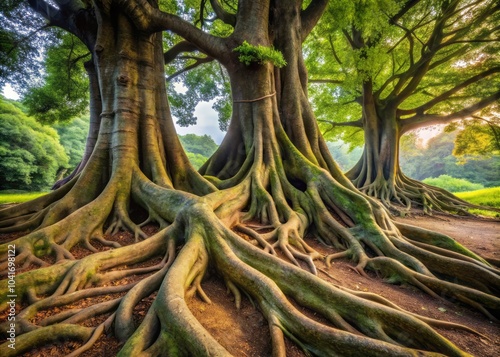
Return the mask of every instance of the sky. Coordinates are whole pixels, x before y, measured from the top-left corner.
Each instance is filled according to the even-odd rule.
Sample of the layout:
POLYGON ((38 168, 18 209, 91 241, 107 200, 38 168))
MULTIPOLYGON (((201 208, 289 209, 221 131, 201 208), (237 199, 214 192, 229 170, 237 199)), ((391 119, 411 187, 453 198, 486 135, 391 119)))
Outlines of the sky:
POLYGON ((186 127, 181 127, 175 123, 176 130, 179 135, 184 135, 189 133, 193 133, 198 135, 202 135, 207 134, 211 136, 215 142, 219 145, 224 137, 225 133, 219 129, 218 118, 217 112, 212 108, 212 102, 201 102, 196 106, 194 115, 197 119, 197 124, 186 127))

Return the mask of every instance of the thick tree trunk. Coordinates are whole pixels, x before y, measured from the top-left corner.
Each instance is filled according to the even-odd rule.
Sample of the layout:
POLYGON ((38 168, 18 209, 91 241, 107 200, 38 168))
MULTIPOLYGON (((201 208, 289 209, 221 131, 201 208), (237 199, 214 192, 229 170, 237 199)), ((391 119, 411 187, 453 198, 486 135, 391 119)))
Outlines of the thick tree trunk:
POLYGON ((389 108, 382 108, 376 101, 373 94, 371 82, 366 82, 363 86, 363 126, 365 142, 364 150, 362 156, 354 167, 346 173, 347 177, 354 183, 354 185, 369 195, 381 199, 387 206, 392 198, 396 199, 396 194, 397 179, 401 172, 399 164, 399 149, 401 133, 400 134, 399 122, 396 116, 396 110, 389 108))
POLYGON ((444 212, 468 214, 465 209, 477 207, 462 200, 445 190, 421 183, 408 177, 402 172, 399 162, 400 139, 403 133, 395 109, 389 104, 382 104, 374 97, 372 85, 369 81, 363 84, 363 126, 365 142, 363 153, 356 165, 345 174, 361 192, 378 199, 388 208, 398 211, 402 208, 408 210, 414 205, 423 207, 424 212, 429 213, 433 210, 444 212))

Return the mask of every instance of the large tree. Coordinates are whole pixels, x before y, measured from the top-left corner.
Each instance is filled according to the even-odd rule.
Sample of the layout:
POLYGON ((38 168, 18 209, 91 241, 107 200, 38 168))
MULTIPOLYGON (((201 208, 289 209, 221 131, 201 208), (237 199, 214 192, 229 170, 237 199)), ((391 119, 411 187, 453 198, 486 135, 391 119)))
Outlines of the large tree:
MULTIPOLYGON (((307 76, 300 47, 324 11, 327 0, 299 1, 241 0, 237 3, 203 2, 210 18, 216 17, 233 28, 227 38, 210 34, 173 13, 178 2, 163 4, 141 0, 121 0, 100 2, 56 1, 57 8, 42 0, 31 0, 31 7, 49 21, 79 37, 93 55, 88 65, 92 122, 98 125, 93 150, 83 169, 61 188, 37 200, 0 211, 1 232, 28 230, 32 232, 2 246, 3 272, 8 265, 8 246, 15 245, 17 266, 32 267, 16 277, 16 295, 28 304, 16 317, 17 338, 15 351, 2 344, 0 351, 5 356, 20 354, 38 345, 66 338, 84 342, 74 355, 90 348, 103 332, 112 327, 116 338, 124 343, 121 356, 152 355, 230 355, 225 348, 211 336, 189 310, 186 300, 195 294, 208 301, 201 282, 209 264, 221 275, 239 307, 242 292, 254 300, 267 320, 274 356, 285 356, 285 334, 309 353, 317 355, 408 355, 440 353, 459 356, 465 354, 431 327, 441 322, 406 313, 378 295, 343 290, 317 277, 314 259, 350 257, 360 275, 371 269, 394 281, 411 283, 434 296, 446 296, 468 304, 492 318, 500 311, 498 271, 481 258, 446 236, 393 222, 379 203, 357 191, 330 157, 307 99, 307 76), (198 173, 190 166, 174 130, 166 95, 162 31, 170 31, 182 37, 190 47, 220 62, 229 74, 233 101, 232 116, 227 135, 218 149, 198 173), (32 319, 38 311, 70 305, 82 298, 103 296, 102 303, 81 310, 67 309, 36 323, 32 319), (149 238, 130 215, 135 205, 141 207, 161 229, 149 238), (105 227, 110 232, 125 228, 136 233, 137 243, 123 247, 102 237, 105 227), (140 326, 134 326, 133 310, 141 299, 154 294, 154 301, 140 326), (306 231, 331 245, 329 257, 323 257, 304 241, 306 231), (98 314, 104 316, 99 326, 88 327, 78 323, 98 314), (90 255, 76 260, 71 252, 77 244, 88 249, 90 255), (315 320, 294 304, 314 311, 323 319, 315 320), (112 245, 116 249, 98 252, 93 243, 112 245), (131 275, 143 275, 142 279, 124 284, 131 275)), ((8 297, 8 279, 2 281, 0 299, 8 297)))
POLYGON ((498 26, 500 19, 500 8, 497 1, 480 1, 460 0, 438 1, 431 0, 411 1, 386 0, 375 2, 354 1, 341 10, 336 2, 332 5, 310 46, 310 63, 313 81, 323 83, 324 88, 314 88, 319 105, 318 115, 327 130, 332 126, 362 129, 364 133, 364 151, 359 161, 346 174, 361 191, 378 198, 389 208, 394 201, 409 208, 415 203, 427 211, 431 209, 450 212, 462 211, 468 204, 446 191, 425 185, 406 176, 401 170, 399 163, 400 140, 402 135, 416 129, 466 118, 497 103, 500 98, 500 78, 498 26))

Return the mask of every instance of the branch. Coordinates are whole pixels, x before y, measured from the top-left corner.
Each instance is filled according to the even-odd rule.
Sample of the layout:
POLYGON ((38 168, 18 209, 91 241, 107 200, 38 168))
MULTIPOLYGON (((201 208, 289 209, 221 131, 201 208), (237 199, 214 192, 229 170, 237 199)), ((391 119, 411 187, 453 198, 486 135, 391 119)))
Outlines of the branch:
POLYGON ((324 12, 325 8, 328 3, 328 0, 312 0, 307 8, 301 12, 301 21, 302 31, 301 33, 302 37, 302 41, 306 40, 305 39, 316 25, 319 20, 324 12))
POLYGON ((195 46, 201 51, 212 57, 223 60, 228 50, 225 46, 225 41, 220 38, 204 32, 195 26, 176 15, 163 12, 149 4, 148 0, 117 0, 117 5, 121 6, 138 29, 145 32, 152 33, 169 30, 177 34, 195 46))
POLYGON ((12 42, 12 46, 6 53, 6 55, 10 55, 12 52, 13 51, 18 48, 18 46, 29 39, 34 35, 40 31, 47 29, 49 26, 48 24, 34 30, 27 35, 18 40, 12 42))
POLYGON ((430 63, 439 49, 439 46, 443 39, 443 30, 447 20, 451 14, 445 14, 456 9, 457 3, 455 2, 448 5, 441 18, 437 19, 431 35, 426 43, 422 48, 422 53, 420 59, 416 62, 414 66, 410 66, 407 72, 403 74, 388 97, 389 98, 393 98, 395 106, 401 104, 417 87, 430 68, 430 63))
POLYGON ((346 127, 350 127, 363 128, 363 123, 362 119, 359 119, 355 121, 347 122, 341 122, 339 123, 327 120, 321 119, 317 119, 318 122, 329 124, 333 127, 341 126, 346 127))
POLYGON ((210 3, 218 19, 219 19, 225 23, 234 27, 236 24, 236 15, 228 12, 224 10, 221 3, 217 0, 210 0, 210 3))
POLYGON ((339 64, 342 65, 342 62, 338 56, 335 50, 333 42, 332 37, 330 34, 328 38, 329 39, 329 43, 334 57, 339 64))
POLYGON ((403 110, 397 110, 400 115, 418 114, 422 114, 437 104, 449 98, 454 94, 462 89, 487 77, 493 74, 500 72, 500 67, 493 67, 493 68, 478 74, 461 83, 457 85, 451 89, 439 95, 433 99, 426 103, 416 108, 403 110))
POLYGON ((432 62, 428 69, 429 71, 439 66, 440 65, 449 61, 453 58, 461 55, 466 53, 469 49, 465 46, 459 48, 453 52, 452 52, 448 55, 434 62, 432 62))
MULTIPOLYGON (((445 33, 445 37, 450 39, 442 45, 443 47, 449 44, 460 43, 460 39, 471 33, 472 30, 483 27, 487 19, 500 10, 500 5, 494 6, 492 2, 478 15, 474 17, 472 21, 465 26, 454 30, 449 32, 450 33, 445 33), (454 36, 450 38, 451 34, 454 36)), ((482 40, 489 35, 494 33, 494 30, 490 29, 484 33, 478 38, 475 40, 482 40)), ((470 6, 474 6, 483 1, 479 1, 476 2, 469 5, 470 6)), ((462 9, 468 8, 467 6, 462 9)), ((471 42, 470 40, 465 42, 471 42)))
POLYGON ((467 117, 482 109, 500 99, 500 90, 494 94, 480 101, 479 102, 452 114, 445 115, 427 114, 416 115, 412 118, 401 120, 401 130, 402 134, 421 127, 439 124, 445 124, 458 119, 462 119, 467 117))
POLYGON ((166 82, 170 81, 183 73, 184 73, 197 67, 205 63, 209 63, 215 59, 211 57, 205 57, 203 58, 197 58, 195 62, 195 63, 192 64, 180 70, 166 78, 166 82))
POLYGON ((340 80, 326 79, 309 79, 308 82, 311 83, 321 83, 338 84, 342 84, 345 82, 340 80))
POLYGON ((500 42, 500 39, 482 39, 484 40, 478 39, 472 39, 470 40, 462 40, 448 41, 440 45, 440 49, 451 45, 460 44, 467 43, 465 44, 472 43, 483 43, 496 42, 500 42))
POLYGON ((199 49, 191 43, 187 41, 181 41, 173 46, 167 51, 164 54, 164 60, 166 64, 167 64, 173 61, 180 53, 187 52, 193 52, 199 49))
POLYGON ((491 121, 481 117, 473 115, 472 118, 480 120, 485 121, 490 128, 490 129, 495 140, 495 145, 499 150, 500 148, 500 126, 495 123, 491 121))
POLYGON ((346 30, 342 30, 343 33, 346 38, 351 46, 352 49, 358 49, 358 48, 354 42, 353 38, 352 37, 346 30))
POLYGON ((390 22, 395 23, 402 17, 412 8, 422 0, 409 0, 400 10, 398 13, 393 16, 390 20, 390 22))
POLYGON ((51 5, 43 0, 28 0, 29 5, 34 11, 38 13, 43 17, 49 22, 50 26, 55 26, 60 27, 66 30, 71 32, 69 26, 69 24, 67 20, 60 10, 51 5))

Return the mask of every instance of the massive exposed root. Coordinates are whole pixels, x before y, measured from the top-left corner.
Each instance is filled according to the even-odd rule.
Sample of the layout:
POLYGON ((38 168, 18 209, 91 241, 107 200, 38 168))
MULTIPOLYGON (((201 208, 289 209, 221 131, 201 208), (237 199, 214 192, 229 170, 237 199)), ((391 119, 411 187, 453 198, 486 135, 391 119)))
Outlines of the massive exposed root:
MULTIPOLYGON (((208 266, 215 268, 233 294, 238 306, 243 294, 251 296, 268 321, 274 356, 285 356, 285 336, 310 353, 317 355, 341 355, 349 353, 411 355, 419 353, 415 349, 459 356, 464 354, 429 326, 440 322, 417 317, 369 294, 363 296, 329 284, 316 277, 314 260, 325 258, 328 262, 341 256, 351 257, 361 275, 367 269, 379 272, 389 281, 412 284, 435 296, 446 296, 477 308, 492 319, 500 310, 498 271, 476 255, 446 237, 409 226, 396 227, 382 207, 337 183, 327 171, 310 163, 297 151, 291 150, 285 161, 276 155, 266 166, 255 159, 242 180, 231 188, 200 197, 154 184, 138 170, 131 170, 130 197, 141 204, 153 220, 164 226, 158 233, 134 244, 96 253, 90 245, 85 245, 93 254, 72 261, 71 248, 103 230, 104 222, 127 221, 120 216, 127 212, 112 208, 118 191, 108 196, 106 187, 97 198, 56 223, 39 229, 10 243, 19 247, 17 258, 32 263, 54 253, 57 264, 36 268, 17 276, 15 293, 28 305, 16 315, 17 350, 1 345, 2 355, 16 355, 57 339, 44 337, 48 335, 82 343, 73 356, 90 349, 103 333, 112 333, 125 344, 120 355, 155 355, 163 350, 177 355, 229 355, 226 349, 208 333, 189 311, 186 300, 195 295, 210 304, 210 298, 203 290, 202 280, 208 266), (338 251, 324 258, 304 241, 305 230, 314 231, 318 238, 338 251), (141 325, 136 326, 132 317, 135 305, 152 294, 157 295, 141 325), (289 299, 319 314, 328 324, 311 319, 292 305, 289 299), (104 301, 80 309, 64 308, 80 301, 108 295, 104 301), (82 322, 94 316, 104 316, 96 327, 81 326, 82 322), (39 311, 53 311, 58 312, 38 321, 36 316, 39 311), (96 207, 101 208, 100 220, 88 212, 96 207), (47 246, 45 250, 37 248, 40 240, 47 246), (285 255, 283 259, 276 256, 280 251, 285 255), (72 227, 72 232, 59 227, 72 227)), ((2 284, 2 297, 7 296, 7 279, 2 284)), ((121 225, 133 231, 136 224, 121 225)))
MULTIPOLYGON (((378 199, 389 209, 397 212, 408 211, 413 207, 421 207, 424 213, 430 214, 434 211, 436 212, 466 215, 471 215, 469 209, 478 209, 489 210, 495 212, 499 212, 497 208, 476 205, 461 199, 449 192, 441 188, 426 184, 408 177, 402 173, 400 168, 395 168, 393 173, 388 179, 380 171, 374 180, 368 180, 366 169, 360 169, 356 167, 347 173, 355 185, 362 192, 378 199)), ((368 165, 364 160, 362 167, 368 165)))

